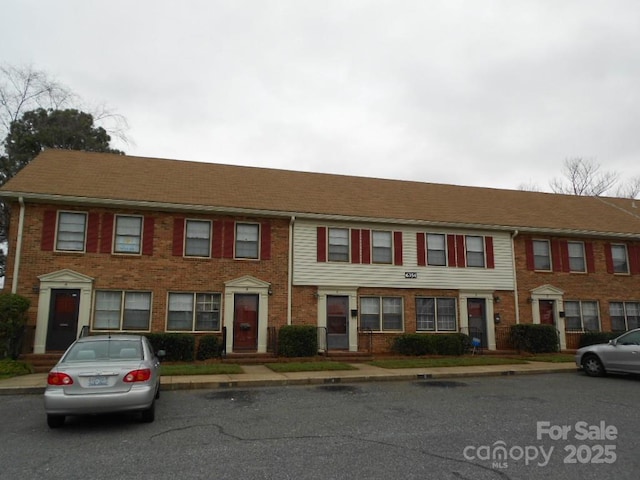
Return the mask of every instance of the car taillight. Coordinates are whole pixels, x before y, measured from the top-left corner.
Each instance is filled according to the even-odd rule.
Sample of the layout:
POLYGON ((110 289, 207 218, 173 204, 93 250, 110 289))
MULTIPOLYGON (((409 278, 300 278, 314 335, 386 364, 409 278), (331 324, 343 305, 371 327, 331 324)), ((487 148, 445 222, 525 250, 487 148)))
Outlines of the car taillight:
POLYGON ((127 373, 122 380, 126 383, 143 382, 149 380, 151 376, 151 369, 138 369, 127 373))
POLYGON ((47 381, 48 385, 61 386, 65 386, 70 385, 74 383, 72 378, 68 375, 64 373, 54 372, 50 372, 48 376, 47 381))

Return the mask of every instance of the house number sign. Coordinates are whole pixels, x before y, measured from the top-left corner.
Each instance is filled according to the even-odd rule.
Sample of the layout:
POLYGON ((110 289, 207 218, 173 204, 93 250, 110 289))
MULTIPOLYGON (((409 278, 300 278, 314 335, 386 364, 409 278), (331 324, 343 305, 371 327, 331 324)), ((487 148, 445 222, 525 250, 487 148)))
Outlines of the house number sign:
POLYGON ((404 273, 405 279, 417 279, 418 275, 417 276, 417 272, 406 272, 404 273))

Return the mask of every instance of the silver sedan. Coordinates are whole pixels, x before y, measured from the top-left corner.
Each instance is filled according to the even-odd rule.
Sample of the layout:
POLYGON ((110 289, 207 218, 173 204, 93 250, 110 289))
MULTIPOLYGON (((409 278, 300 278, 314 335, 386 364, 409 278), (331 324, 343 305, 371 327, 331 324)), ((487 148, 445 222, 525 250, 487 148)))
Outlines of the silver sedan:
POLYGON ((578 367, 584 370, 587 375, 592 376, 604 376, 607 372, 616 373, 621 373, 636 374, 640 373, 640 329, 635 329, 627 332, 605 344, 599 344, 583 347, 577 350, 575 360, 578 367))
MULTIPOLYGON (((155 417, 155 401, 159 396, 160 380, 159 359, 146 337, 135 335, 99 335, 80 338, 70 346, 58 363, 49 373, 47 385, 44 395, 44 402, 48 425, 52 428, 62 427, 66 416, 131 411, 139 411, 143 422, 152 422, 155 417)), ((164 352, 159 350, 158 355, 162 356, 164 352)))

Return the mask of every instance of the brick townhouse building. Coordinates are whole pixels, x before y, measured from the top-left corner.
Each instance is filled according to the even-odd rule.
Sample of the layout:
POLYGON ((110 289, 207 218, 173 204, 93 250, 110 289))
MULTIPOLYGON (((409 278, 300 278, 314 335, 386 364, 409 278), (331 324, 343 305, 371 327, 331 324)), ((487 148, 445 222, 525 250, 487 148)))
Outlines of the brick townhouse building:
POLYGON ((10 207, 9 249, 4 289, 30 298, 29 322, 34 328, 32 351, 38 353, 63 350, 85 327, 91 332, 167 332, 224 335, 227 352, 267 352, 274 333, 285 324, 310 324, 318 327, 321 349, 387 352, 392 338, 401 333, 471 332, 487 349, 501 348, 505 330, 515 323, 550 323, 559 330, 562 348, 575 347, 575 333, 587 330, 624 330, 638 326, 640 291, 640 218, 633 200, 571 196, 213 164, 47 149, 0 189, 0 196, 10 207))

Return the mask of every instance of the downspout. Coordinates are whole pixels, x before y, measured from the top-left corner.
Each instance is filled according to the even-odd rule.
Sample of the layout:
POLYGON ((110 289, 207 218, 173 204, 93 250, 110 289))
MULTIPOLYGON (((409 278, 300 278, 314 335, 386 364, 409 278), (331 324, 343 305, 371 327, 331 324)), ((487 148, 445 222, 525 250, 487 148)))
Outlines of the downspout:
POLYGON ((11 292, 16 295, 18 286, 18 280, 21 256, 22 245, 23 241, 24 218, 25 214, 25 206, 23 197, 19 197, 18 201, 20 206, 19 221, 17 239, 13 273, 12 286, 11 292))
POLYGON ((288 267, 288 283, 287 306, 287 325, 292 325, 292 298, 293 258, 293 229, 295 221, 295 216, 292 215, 290 219, 289 230, 289 244, 288 267))
POLYGON ((514 284, 514 292, 515 312, 515 316, 516 324, 520 324, 519 305, 518 283, 517 280, 517 272, 515 254, 515 243, 514 241, 520 232, 516 229, 511 236, 512 248, 512 264, 514 284))

